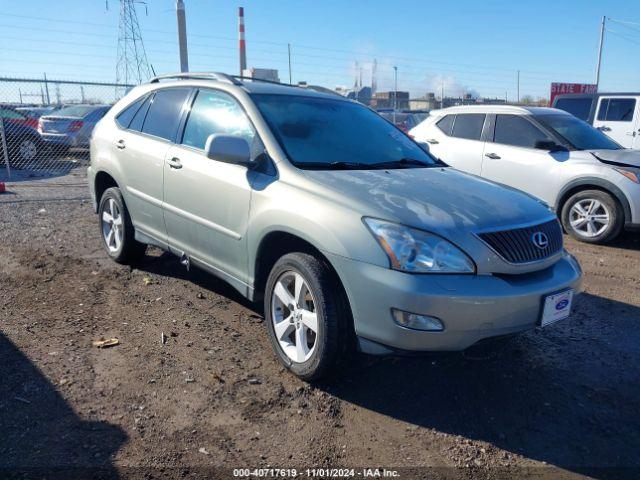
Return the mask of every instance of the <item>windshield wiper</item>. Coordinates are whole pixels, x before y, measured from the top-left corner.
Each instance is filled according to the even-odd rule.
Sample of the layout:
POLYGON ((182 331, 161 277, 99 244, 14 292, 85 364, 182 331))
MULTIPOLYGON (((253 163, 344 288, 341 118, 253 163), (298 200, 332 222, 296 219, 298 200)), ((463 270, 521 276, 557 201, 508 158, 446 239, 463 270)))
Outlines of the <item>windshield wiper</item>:
POLYGON ((402 159, 384 162, 373 164, 372 168, 380 169, 395 168, 410 168, 414 166, 425 167, 431 167, 436 165, 434 164, 426 163, 426 162, 414 159, 408 158, 402 158, 402 159))
POLYGON ((296 164, 299 168, 306 169, 329 170, 355 170, 372 169, 376 167, 370 164, 359 162, 351 162, 337 161, 335 162, 301 162, 296 164))

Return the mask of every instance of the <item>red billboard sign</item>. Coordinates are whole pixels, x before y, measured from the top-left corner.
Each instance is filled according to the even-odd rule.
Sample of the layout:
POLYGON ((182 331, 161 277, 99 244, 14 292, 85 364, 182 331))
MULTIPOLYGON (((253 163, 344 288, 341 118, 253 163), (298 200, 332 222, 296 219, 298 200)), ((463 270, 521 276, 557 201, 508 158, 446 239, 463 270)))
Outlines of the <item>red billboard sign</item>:
POLYGON ((597 85, 593 84, 567 83, 555 83, 555 82, 551 84, 550 101, 550 105, 553 105, 554 98, 558 95, 565 94, 588 94, 597 93, 597 85))

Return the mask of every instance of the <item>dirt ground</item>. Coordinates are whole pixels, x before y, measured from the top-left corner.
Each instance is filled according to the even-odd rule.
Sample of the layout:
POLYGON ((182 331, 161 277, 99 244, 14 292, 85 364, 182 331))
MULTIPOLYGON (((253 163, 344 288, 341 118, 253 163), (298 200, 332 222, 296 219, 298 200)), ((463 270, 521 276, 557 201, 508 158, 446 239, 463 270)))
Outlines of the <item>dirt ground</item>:
POLYGON ((21 178, 0 195, 0 478, 53 478, 55 470, 64 478, 231 478, 231 468, 279 467, 303 469, 311 467, 387 468, 397 470, 401 478, 639 478, 640 469, 640 234, 628 235, 612 246, 597 247, 566 240, 568 249, 578 257, 585 272, 586 292, 578 298, 571 319, 518 337, 497 351, 482 350, 423 358, 378 358, 355 354, 336 378, 310 386, 282 370, 271 350, 261 312, 217 279, 197 271, 186 272, 173 257, 151 248, 144 260, 133 268, 112 264, 101 250, 96 217, 92 212, 81 170, 69 176, 46 179, 21 178), (118 337, 120 345, 102 350, 91 346, 94 339, 118 337))

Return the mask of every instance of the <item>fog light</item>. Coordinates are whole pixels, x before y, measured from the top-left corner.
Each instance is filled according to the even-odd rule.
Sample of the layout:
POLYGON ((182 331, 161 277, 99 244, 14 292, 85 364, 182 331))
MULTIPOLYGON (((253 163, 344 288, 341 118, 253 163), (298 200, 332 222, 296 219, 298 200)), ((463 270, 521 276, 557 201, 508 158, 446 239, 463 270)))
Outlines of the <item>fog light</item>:
POLYGON ((416 314, 395 309, 392 309, 392 315, 395 322, 399 325, 406 328, 425 331, 444 331, 444 326, 441 320, 432 316, 416 314))

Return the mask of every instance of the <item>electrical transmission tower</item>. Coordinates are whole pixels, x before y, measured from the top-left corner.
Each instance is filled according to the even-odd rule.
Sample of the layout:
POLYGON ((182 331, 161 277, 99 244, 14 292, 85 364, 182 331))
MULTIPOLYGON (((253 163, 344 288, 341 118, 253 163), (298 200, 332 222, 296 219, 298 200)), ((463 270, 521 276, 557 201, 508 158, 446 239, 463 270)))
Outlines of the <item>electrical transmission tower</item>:
POLYGON ((116 68, 116 83, 121 84, 138 84, 147 81, 152 75, 152 69, 148 62, 139 26, 135 5, 138 3, 145 5, 146 10, 146 3, 138 0, 120 0, 119 32, 118 33, 118 56, 116 68))

